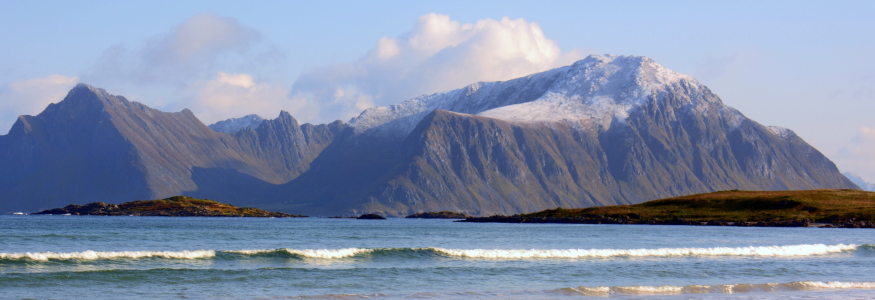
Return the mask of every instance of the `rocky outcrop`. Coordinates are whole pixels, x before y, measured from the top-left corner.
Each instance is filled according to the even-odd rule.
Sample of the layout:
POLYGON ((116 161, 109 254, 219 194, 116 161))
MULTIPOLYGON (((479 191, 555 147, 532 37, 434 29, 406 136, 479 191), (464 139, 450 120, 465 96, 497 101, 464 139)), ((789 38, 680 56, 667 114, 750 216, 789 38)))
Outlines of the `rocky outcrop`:
POLYGON ((377 220, 385 220, 386 218, 376 214, 365 214, 355 218, 358 219, 377 220))

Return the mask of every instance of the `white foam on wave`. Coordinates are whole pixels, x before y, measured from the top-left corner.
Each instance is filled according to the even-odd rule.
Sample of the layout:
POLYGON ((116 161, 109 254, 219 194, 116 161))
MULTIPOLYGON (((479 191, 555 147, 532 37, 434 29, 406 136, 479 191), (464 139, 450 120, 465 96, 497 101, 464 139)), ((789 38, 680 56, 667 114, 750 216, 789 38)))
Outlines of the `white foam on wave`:
POLYGON ((350 257, 364 253, 368 253, 374 251, 374 249, 354 248, 332 249, 295 249, 284 248, 272 250, 270 249, 252 250, 240 250, 222 251, 224 252, 248 255, 255 255, 280 251, 309 258, 330 259, 336 259, 350 257))
POLYGON ((674 286, 611 286, 587 287, 583 286, 559 289, 553 292, 569 294, 578 294, 590 296, 629 295, 669 295, 715 293, 731 294, 735 293, 754 292, 793 291, 808 290, 828 290, 851 289, 875 289, 875 282, 842 282, 796 281, 798 282, 780 283, 746 284, 700 285, 674 286))
POLYGON ((307 257, 311 258, 334 259, 350 257, 357 255, 374 251, 373 249, 353 248, 348 248, 344 249, 317 249, 311 250, 287 249, 283 249, 289 253, 307 257))
POLYGON ((274 249, 237 250, 153 251, 127 251, 111 252, 90 251, 62 253, 50 252, 0 253, 0 259, 12 260, 27 259, 39 261, 56 260, 74 260, 119 259, 123 258, 134 259, 154 257, 176 259, 194 259, 215 257, 216 252, 249 255, 282 252, 307 258, 326 259, 340 259, 381 250, 390 251, 431 251, 444 255, 465 258, 506 259, 563 259, 625 257, 656 257, 689 256, 807 256, 844 252, 872 246, 868 245, 838 244, 834 245, 812 244, 804 245, 746 247, 684 248, 634 249, 513 249, 509 250, 493 249, 457 249, 435 248, 352 248, 330 249, 292 249, 288 248, 274 249))
POLYGON ((87 250, 89 251, 63 253, 55 252, 38 252, 16 253, 0 253, 0 259, 8 259, 15 260, 26 259, 39 261, 58 260, 87 260, 110 259, 117 259, 124 258, 135 259, 155 257, 161 258, 184 259, 190 259, 209 258, 215 256, 215 251, 211 250, 179 251, 131 251, 103 252, 87 250))
POLYGON ((457 249, 431 248, 438 252, 453 256, 469 258, 509 259, 554 258, 593 258, 616 257, 657 257, 680 256, 803 256, 820 255, 858 249, 858 245, 848 244, 827 245, 819 244, 811 245, 766 246, 752 247, 725 247, 703 248, 669 248, 647 249, 541 249, 519 250, 457 249))

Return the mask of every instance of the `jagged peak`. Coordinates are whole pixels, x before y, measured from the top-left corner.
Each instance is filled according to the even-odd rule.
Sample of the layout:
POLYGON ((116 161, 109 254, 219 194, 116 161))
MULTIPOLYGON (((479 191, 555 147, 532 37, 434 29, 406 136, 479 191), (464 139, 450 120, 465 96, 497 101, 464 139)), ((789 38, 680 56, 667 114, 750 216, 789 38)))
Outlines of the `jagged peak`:
POLYGON ((283 124, 287 126, 295 127, 295 128, 299 127, 299 122, 288 112, 284 110, 281 110, 277 118, 276 118, 272 120, 266 120, 265 123, 278 123, 283 124))
POLYGON ((297 132, 301 131, 299 122, 286 111, 280 111, 278 117, 274 119, 268 119, 264 120, 261 124, 256 127, 252 127, 258 132, 270 132, 278 130, 291 133, 297 132))
POLYGON ((277 119, 295 119, 290 113, 284 110, 281 110, 279 114, 277 119))

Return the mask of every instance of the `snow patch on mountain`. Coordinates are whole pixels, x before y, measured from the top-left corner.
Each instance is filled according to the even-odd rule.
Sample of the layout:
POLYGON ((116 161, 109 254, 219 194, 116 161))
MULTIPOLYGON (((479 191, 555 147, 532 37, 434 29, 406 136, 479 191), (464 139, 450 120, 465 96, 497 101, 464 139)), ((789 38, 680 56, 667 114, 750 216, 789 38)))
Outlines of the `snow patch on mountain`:
POLYGON ((791 130, 790 129, 778 126, 767 126, 766 128, 771 132, 785 140, 795 135, 795 133, 791 130))
MULTIPOLYGON (((690 76, 672 71, 646 57, 602 55, 592 55, 572 65, 504 82, 476 83, 461 89, 414 98, 393 106, 368 109, 349 122, 357 134, 367 131, 394 133, 400 135, 407 135, 425 115, 437 109, 489 117, 515 122, 552 122, 571 120, 607 127, 615 120, 624 121, 634 110, 651 101, 659 101, 669 94, 680 92, 689 96, 687 100, 694 110, 704 110, 712 108, 711 102, 719 102, 719 98, 706 96, 711 92, 690 76)), ((736 120, 739 125, 743 117, 740 113, 719 103, 720 114, 731 122, 736 120)))
POLYGON ((254 129, 261 125, 265 120, 259 116, 254 114, 251 114, 246 116, 238 118, 233 118, 218 122, 208 126, 208 127, 217 132, 231 133, 239 131, 245 128, 252 128, 254 129))
POLYGON ((501 107, 482 112, 477 115, 521 123, 531 123, 554 122, 560 120, 579 120, 596 124, 605 127, 609 127, 614 118, 624 119, 628 117, 629 105, 618 105, 607 99, 597 99, 588 103, 583 103, 580 95, 571 96, 555 93, 548 93, 539 99, 531 102, 501 107))
POLYGON ((357 117, 350 120, 350 125, 357 134, 370 130, 374 132, 403 135, 407 134, 428 114, 437 109, 468 114, 475 114, 492 108, 532 101, 541 96, 556 80, 567 71, 568 67, 564 67, 503 82, 483 82, 475 83, 460 89, 446 92, 420 96, 389 107, 376 107, 365 110, 357 117))

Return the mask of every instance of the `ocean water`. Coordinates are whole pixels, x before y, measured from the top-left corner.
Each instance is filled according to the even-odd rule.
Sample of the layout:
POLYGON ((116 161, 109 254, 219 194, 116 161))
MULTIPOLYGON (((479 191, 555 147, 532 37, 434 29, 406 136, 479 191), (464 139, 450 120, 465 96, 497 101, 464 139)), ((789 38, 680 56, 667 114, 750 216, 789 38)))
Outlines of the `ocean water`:
POLYGON ((306 218, 286 219, 254 218, 195 218, 65 216, 0 216, 0 298, 66 299, 70 298, 317 299, 577 299, 608 298, 631 299, 875 299, 875 229, 790 228, 747 228, 691 226, 461 223, 448 220, 403 219, 373 220, 306 218))

